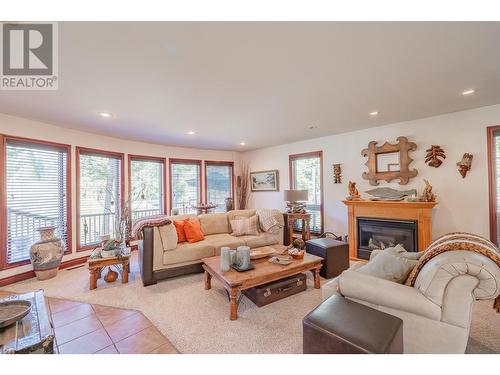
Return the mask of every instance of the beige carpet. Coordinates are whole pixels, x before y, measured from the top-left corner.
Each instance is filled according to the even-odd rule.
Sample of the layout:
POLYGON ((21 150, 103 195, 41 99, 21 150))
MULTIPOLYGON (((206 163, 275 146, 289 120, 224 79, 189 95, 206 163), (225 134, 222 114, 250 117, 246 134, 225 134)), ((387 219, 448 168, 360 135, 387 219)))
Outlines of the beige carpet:
MULTIPOLYGON (((214 279, 212 290, 204 291, 203 274, 197 274, 171 279, 146 288, 142 286, 136 263, 134 258, 129 284, 113 283, 108 285, 99 279, 98 290, 88 291, 88 272, 84 267, 72 270, 61 270, 56 278, 44 281, 28 280, 5 287, 4 289, 16 292, 24 292, 43 288, 47 296, 52 297, 65 298, 78 301, 139 310, 151 320, 156 326, 175 346, 182 353, 302 353, 302 318, 321 302, 321 292, 312 288, 312 279, 308 280, 309 285, 306 291, 261 308, 257 307, 243 296, 238 310, 239 316, 238 321, 230 321, 226 293, 214 279)), ((467 353, 500 353, 500 315, 493 312, 491 300, 475 304, 470 340, 467 353)))

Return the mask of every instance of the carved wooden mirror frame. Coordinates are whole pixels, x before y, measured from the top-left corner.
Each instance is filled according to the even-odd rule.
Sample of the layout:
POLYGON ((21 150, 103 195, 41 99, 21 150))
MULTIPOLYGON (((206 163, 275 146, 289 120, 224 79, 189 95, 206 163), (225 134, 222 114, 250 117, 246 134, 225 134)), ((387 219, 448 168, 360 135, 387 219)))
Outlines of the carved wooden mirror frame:
POLYGON ((399 178, 399 184, 404 185, 408 183, 410 178, 415 177, 418 173, 416 169, 410 170, 409 165, 413 160, 409 155, 409 151, 415 151, 417 147, 414 142, 409 142, 406 137, 401 136, 397 138, 398 143, 392 144, 386 142, 381 146, 377 146, 377 141, 372 141, 368 144, 368 148, 362 150, 361 155, 369 158, 365 164, 368 167, 369 171, 362 174, 363 179, 369 180, 371 185, 379 185, 378 180, 384 180, 388 182, 399 178), (377 155, 384 154, 395 153, 399 152, 399 171, 389 171, 379 172, 377 169, 377 155))

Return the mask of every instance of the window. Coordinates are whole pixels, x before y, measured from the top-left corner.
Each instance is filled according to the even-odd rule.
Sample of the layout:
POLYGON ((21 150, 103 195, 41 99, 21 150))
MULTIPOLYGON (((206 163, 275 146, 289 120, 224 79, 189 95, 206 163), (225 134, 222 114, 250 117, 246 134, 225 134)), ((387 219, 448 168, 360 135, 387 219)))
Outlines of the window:
MULTIPOLYGON (((306 205, 306 209, 311 215, 311 232, 315 234, 319 234, 323 232, 322 191, 322 151, 295 155, 290 155, 289 159, 290 167, 290 187, 294 190, 308 190, 309 199, 306 205)), ((299 230, 301 223, 296 221, 297 230, 299 230)))
POLYGON ((500 243, 500 167, 500 126, 495 126, 487 128, 488 136, 489 176, 490 216, 490 240, 498 246, 500 243))
POLYGON ((179 211, 179 214, 184 214, 195 213, 198 211, 193 207, 201 202, 201 161, 195 160, 188 160, 170 159, 170 195, 171 209, 175 209, 179 211))
POLYGON ((6 196, 2 205, 6 205, 6 210, 2 210, 6 216, 5 222, 7 231, 2 230, 2 248, 7 250, 1 255, 3 268, 29 262, 30 254, 30 246, 40 238, 37 230, 41 227, 56 226, 56 235, 64 241, 67 251, 71 251, 69 211, 70 193, 69 179, 70 173, 69 164, 70 146, 44 142, 26 140, 10 137, 4 137, 2 142, 4 149, 4 165, 2 169, 5 174, 4 185, 6 196))
POLYGON ((161 158, 157 158, 129 155, 129 183, 130 199, 132 218, 132 222, 140 218, 147 216, 165 214, 165 175, 164 171, 165 165, 165 159, 161 158))
POLYGON ((85 250, 92 247, 101 241, 101 236, 110 235, 113 239, 117 234, 123 195, 123 154, 114 153, 81 148, 77 148, 77 159, 78 219, 77 218, 79 242, 78 250, 85 250))
POLYGON ((217 205, 215 212, 226 212, 226 198, 233 198, 233 162, 215 162, 205 161, 206 199, 207 203, 213 203, 217 205))

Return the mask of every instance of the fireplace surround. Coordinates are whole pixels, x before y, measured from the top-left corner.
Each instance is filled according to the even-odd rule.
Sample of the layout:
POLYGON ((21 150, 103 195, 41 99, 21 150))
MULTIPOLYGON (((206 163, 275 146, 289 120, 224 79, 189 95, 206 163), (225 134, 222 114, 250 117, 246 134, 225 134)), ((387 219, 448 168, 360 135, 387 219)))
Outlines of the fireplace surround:
POLYGON ((366 255, 362 258, 358 257, 358 219, 371 219, 395 221, 406 221, 415 223, 415 242, 414 251, 423 251, 428 247, 432 239, 432 211, 438 202, 377 201, 364 200, 354 201, 343 200, 348 209, 348 223, 349 245, 349 252, 350 258, 355 260, 366 259, 366 255))

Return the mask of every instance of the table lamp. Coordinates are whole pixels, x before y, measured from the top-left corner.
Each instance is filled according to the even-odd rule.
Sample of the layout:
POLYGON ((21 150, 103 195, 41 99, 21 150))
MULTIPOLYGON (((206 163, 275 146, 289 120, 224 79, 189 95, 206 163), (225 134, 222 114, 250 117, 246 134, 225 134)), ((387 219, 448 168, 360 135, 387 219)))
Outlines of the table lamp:
POLYGON ((287 213, 307 213, 305 208, 307 204, 303 203, 308 201, 308 190, 284 190, 284 199, 287 203, 287 213))

